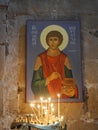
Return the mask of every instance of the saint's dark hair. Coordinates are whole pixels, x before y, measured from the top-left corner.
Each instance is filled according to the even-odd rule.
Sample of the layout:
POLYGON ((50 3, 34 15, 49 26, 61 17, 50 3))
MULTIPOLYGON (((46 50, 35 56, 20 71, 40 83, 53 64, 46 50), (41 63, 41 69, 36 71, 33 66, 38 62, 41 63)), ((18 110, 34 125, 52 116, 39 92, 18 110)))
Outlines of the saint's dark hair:
POLYGON ((47 34, 46 39, 47 44, 48 43, 48 39, 51 37, 58 37, 60 41, 60 45, 61 44, 63 40, 63 36, 60 32, 55 30, 56 31, 51 31, 47 34))

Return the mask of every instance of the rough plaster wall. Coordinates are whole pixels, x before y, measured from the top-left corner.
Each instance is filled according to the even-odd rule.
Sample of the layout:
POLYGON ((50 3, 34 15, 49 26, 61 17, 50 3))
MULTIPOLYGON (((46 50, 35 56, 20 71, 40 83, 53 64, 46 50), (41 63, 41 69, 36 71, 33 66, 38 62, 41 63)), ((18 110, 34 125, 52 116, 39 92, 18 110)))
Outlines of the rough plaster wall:
POLYGON ((61 111, 64 116, 64 119, 67 124, 67 130, 98 130, 98 67, 97 69, 98 63, 98 25, 98 1, 96 0, 68 0, 11 0, 0 0, 0 48, 3 45, 5 49, 4 59, 0 58, 0 63, 4 62, 4 66, 1 66, 0 70, 4 70, 2 77, 0 81, 0 130, 10 130, 11 123, 15 118, 19 114, 25 114, 31 112, 31 110, 28 103, 25 103, 25 64, 26 66, 25 59, 25 55, 26 33, 26 20, 30 19, 35 20, 66 20, 75 19, 73 20, 79 19, 81 22, 81 33, 82 55, 83 70, 84 80, 84 84, 87 90, 86 92, 86 98, 85 102, 81 103, 62 103, 61 107, 61 111))

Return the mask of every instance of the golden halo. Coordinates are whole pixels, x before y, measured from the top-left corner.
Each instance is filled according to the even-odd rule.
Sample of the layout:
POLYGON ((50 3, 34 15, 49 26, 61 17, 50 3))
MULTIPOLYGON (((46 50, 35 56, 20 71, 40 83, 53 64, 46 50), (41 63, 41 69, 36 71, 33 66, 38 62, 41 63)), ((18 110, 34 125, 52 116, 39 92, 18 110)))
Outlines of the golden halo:
POLYGON ((67 46, 69 39, 68 34, 64 28, 58 25, 50 25, 48 26, 42 30, 40 37, 41 45, 42 43, 43 48, 48 49, 48 46, 46 42, 46 37, 49 32, 55 30, 55 31, 59 31, 63 36, 63 40, 61 45, 59 47, 60 50, 62 50, 67 46))

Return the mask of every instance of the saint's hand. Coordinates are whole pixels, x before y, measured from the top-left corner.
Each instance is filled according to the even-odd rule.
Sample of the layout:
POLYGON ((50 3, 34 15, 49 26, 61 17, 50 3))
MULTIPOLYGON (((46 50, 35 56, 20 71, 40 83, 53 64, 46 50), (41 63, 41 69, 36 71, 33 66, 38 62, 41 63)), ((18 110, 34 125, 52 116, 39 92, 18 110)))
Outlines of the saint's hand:
POLYGON ((46 83, 47 84, 49 84, 49 82, 55 79, 60 78, 61 80, 61 75, 57 72, 53 72, 48 78, 47 76, 46 83))

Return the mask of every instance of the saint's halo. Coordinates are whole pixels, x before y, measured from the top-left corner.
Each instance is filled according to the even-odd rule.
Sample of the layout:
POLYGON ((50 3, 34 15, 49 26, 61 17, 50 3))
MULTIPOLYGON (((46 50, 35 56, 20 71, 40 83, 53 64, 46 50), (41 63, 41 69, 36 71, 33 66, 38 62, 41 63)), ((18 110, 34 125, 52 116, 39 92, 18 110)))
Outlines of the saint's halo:
POLYGON ((47 50, 48 48, 48 46, 46 42, 46 38, 47 34, 51 31, 58 31, 63 35, 63 39, 62 43, 59 47, 59 49, 62 51, 65 47, 66 49, 66 47, 68 44, 69 39, 67 31, 62 27, 58 25, 50 25, 46 27, 42 30, 40 37, 40 41, 42 45, 43 48, 47 50))

